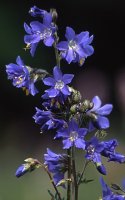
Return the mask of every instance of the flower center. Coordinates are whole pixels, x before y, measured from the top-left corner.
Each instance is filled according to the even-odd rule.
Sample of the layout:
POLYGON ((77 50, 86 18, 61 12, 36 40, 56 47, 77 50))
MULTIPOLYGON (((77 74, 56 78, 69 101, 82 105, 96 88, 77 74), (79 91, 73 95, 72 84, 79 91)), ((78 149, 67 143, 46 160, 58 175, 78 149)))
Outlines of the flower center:
POLYGON ((60 80, 58 80, 55 85, 55 89, 61 90, 64 86, 64 82, 60 80))
POLYGON ((93 145, 89 145, 87 148, 87 153, 93 155, 95 151, 95 147, 93 145))
POLYGON ((17 77, 15 75, 14 80, 15 80, 17 85, 21 84, 22 83, 24 78, 22 74, 21 76, 17 77))
POLYGON ((51 36, 52 34, 52 30, 50 28, 46 28, 41 34, 40 32, 40 37, 41 39, 45 39, 51 36))
POLYGON ((70 48, 71 48, 75 51, 78 47, 76 42, 74 40, 70 40, 68 45, 69 47, 70 48))
POLYGON ((78 138, 78 134, 77 131, 71 131, 70 134, 70 138, 69 138, 72 142, 76 140, 78 138))

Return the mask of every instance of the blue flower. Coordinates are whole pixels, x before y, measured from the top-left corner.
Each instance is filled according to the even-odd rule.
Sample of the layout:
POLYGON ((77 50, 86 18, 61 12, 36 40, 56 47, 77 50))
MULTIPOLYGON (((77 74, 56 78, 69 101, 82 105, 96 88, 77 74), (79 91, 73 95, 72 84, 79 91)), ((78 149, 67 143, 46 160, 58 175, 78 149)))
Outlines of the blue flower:
POLYGON ((16 60, 16 63, 18 64, 11 63, 8 65, 6 65, 6 71, 8 75, 8 79, 13 80, 13 85, 17 87, 17 88, 21 88, 26 89, 26 91, 33 95, 34 95, 39 92, 38 91, 35 86, 34 84, 36 80, 31 75, 32 68, 29 67, 25 65, 21 58, 20 57, 19 55, 16 60))
POLYGON ((38 21, 32 21, 29 27, 25 22, 24 24, 24 28, 26 32, 29 35, 25 35, 24 37, 24 41, 27 45, 26 48, 30 48, 30 52, 33 57, 37 46, 40 41, 44 41, 42 42, 47 46, 52 46, 55 40, 54 34, 56 30, 56 28, 52 21, 52 15, 49 13, 45 13, 43 19, 43 23, 42 23, 38 21))
POLYGON ((62 137, 63 139, 63 149, 68 149, 74 145, 75 147, 85 149, 85 142, 84 137, 87 133, 87 129, 85 128, 79 128, 77 123, 73 118, 69 123, 67 128, 61 128, 61 129, 57 131, 57 136, 56 134, 55 138, 59 138, 62 137))
POLYGON ((53 173, 53 178, 56 185, 58 185, 60 183, 61 186, 61 180, 63 184, 64 176, 64 175, 68 168, 68 156, 65 154, 56 154, 49 149, 47 149, 47 154, 44 154, 45 163, 43 164, 47 165, 50 172, 53 173))
POLYGON ((115 152, 115 149, 117 145, 118 147, 118 143, 116 139, 112 139, 114 140, 104 141, 106 142, 101 142, 104 146, 104 148, 102 152, 101 151, 101 155, 105 156, 106 157, 110 159, 107 161, 112 161, 116 162, 123 163, 125 162, 125 156, 119 153, 115 152))
POLYGON ((93 161, 96 167, 99 172, 105 175, 106 173, 105 167, 103 165, 101 159, 101 152, 102 152, 104 148, 104 144, 103 143, 99 143, 98 139, 96 137, 92 137, 90 141, 86 142, 86 149, 85 147, 86 153, 85 158, 88 160, 93 161))
POLYGON ((93 54, 94 50, 92 46, 89 44, 92 42, 93 38, 93 36, 89 37, 89 32, 86 31, 76 35, 73 29, 69 27, 67 27, 65 36, 67 40, 68 41, 62 41, 57 44, 57 49, 61 51, 61 56, 70 64, 72 62, 79 62, 81 66, 82 65, 83 65, 85 58, 93 54))
POLYGON ((107 117, 104 117, 110 114, 112 110, 113 107, 112 104, 105 104, 105 105, 101 107, 101 101, 99 97, 97 96, 95 96, 92 100, 93 104, 93 108, 91 110, 87 111, 87 114, 90 118, 89 129, 91 132, 94 128, 101 129, 107 129, 109 126, 109 121, 107 117))
POLYGON ((102 187, 102 200, 125 200, 125 195, 119 194, 117 194, 113 193, 113 192, 107 185, 104 181, 102 177, 100 180, 102 187))
POLYGON ((40 17, 38 16, 43 17, 44 17, 44 15, 48 12, 45 10, 40 9, 36 6, 34 6, 30 8, 29 13, 31 16, 36 17, 40 17))
POLYGON ((69 84, 72 80, 74 76, 73 74, 65 74, 63 75, 59 67, 57 66, 55 66, 53 70, 53 77, 54 78, 50 77, 43 79, 44 84, 50 86, 51 86, 51 88, 47 90, 44 91, 47 93, 47 94, 49 98, 51 98, 59 96, 62 94, 62 95, 68 97, 66 96, 70 95, 71 91, 70 93, 68 86, 66 85, 69 84))
POLYGON ((41 110, 38 108, 36 108, 36 114, 32 117, 35 119, 35 123, 39 124, 40 126, 41 124, 41 132, 44 132, 42 131, 53 129, 62 127, 64 125, 65 121, 61 119, 56 118, 56 114, 52 113, 50 110, 44 111, 46 110, 41 110))

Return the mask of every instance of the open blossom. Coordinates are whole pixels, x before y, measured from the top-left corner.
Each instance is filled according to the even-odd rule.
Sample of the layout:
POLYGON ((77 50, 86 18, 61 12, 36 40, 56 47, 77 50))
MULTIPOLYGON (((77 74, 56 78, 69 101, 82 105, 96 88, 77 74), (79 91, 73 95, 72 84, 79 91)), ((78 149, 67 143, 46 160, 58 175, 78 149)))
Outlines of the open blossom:
POLYGON ((47 90, 44 91, 47 93, 47 94, 49 98, 51 98, 59 96, 62 94, 62 95, 66 96, 70 95, 70 92, 68 87, 67 84, 69 84, 72 80, 74 76, 73 74, 65 74, 63 75, 59 67, 57 66, 55 66, 53 70, 53 77, 50 77, 43 79, 44 84, 48 86, 51 86, 51 88, 47 90))
POLYGON ((73 118, 69 123, 67 128, 61 128, 61 129, 57 131, 57 134, 55 138, 57 138, 62 137, 63 139, 63 147, 64 149, 68 149, 73 146, 76 146, 74 147, 85 149, 85 142, 84 137, 87 133, 87 129, 85 128, 79 128, 78 124, 77 123, 73 118))
POLYGON ((53 152, 49 149, 47 149, 47 154, 44 154, 44 157, 45 163, 43 164, 47 165, 50 172, 53 173, 53 178, 56 185, 60 183, 61 185, 61 180, 64 180, 64 175, 68 168, 68 155, 64 154, 57 154, 53 152))
POLYGON ((94 128, 101 129, 105 129, 109 128, 109 121, 107 117, 106 116, 110 114, 112 110, 113 107, 112 104, 105 104, 105 105, 101 107, 101 101, 99 97, 97 96, 95 96, 92 100, 93 104, 93 108, 87 112, 87 115, 90 117, 89 128, 90 131, 94 129, 94 128))
POLYGON ((7 65, 6 66, 6 71, 8 75, 8 79, 13 80, 13 85, 17 87, 18 88, 22 88, 28 90, 29 93, 33 95, 35 95, 38 91, 35 86, 34 84, 36 80, 30 76, 30 70, 28 70, 32 68, 27 67, 24 63, 22 59, 21 59, 19 55, 16 60, 16 63, 18 64, 11 63, 7 65))
POLYGON ((68 41, 62 41, 57 44, 57 49, 60 50, 62 58, 63 58, 70 64, 72 62, 79 62, 81 66, 84 62, 85 58, 93 54, 94 50, 92 46, 90 45, 93 39, 93 36, 89 37, 89 32, 85 31, 86 32, 82 32, 79 34, 75 34, 74 30, 70 27, 67 27, 65 36, 67 40, 68 41))
POLYGON ((116 194, 112 191, 104 181, 102 177, 100 180, 102 187, 102 198, 99 200, 125 200, 125 195, 116 193, 116 194))
POLYGON ((29 27, 25 22, 24 24, 24 28, 26 32, 29 35, 25 35, 24 38, 24 42, 28 45, 25 47, 30 48, 30 52, 33 57, 37 46, 40 41, 44 41, 42 42, 47 46, 52 46, 54 42, 55 39, 54 34, 56 30, 56 28, 52 21, 52 15, 49 13, 45 13, 43 19, 43 23, 42 23, 38 21, 32 21, 29 27))

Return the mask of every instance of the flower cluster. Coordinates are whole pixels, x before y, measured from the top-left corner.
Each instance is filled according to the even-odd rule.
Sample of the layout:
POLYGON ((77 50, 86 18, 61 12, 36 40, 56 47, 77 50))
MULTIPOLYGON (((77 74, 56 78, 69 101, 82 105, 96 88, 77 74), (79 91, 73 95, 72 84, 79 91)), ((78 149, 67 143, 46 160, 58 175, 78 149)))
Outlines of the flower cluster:
MULTIPOLYGON (((66 41, 59 41, 58 30, 56 22, 58 16, 55 9, 51 9, 50 12, 38 8, 35 6, 30 9, 29 13, 32 17, 40 19, 31 22, 30 25, 24 23, 24 28, 27 34, 23 37, 26 44, 26 49, 30 49, 31 56, 34 56, 37 45, 41 42, 48 47, 52 47, 55 49, 56 63, 53 69, 53 73, 52 75, 45 70, 30 67, 25 65, 20 56, 17 57, 16 64, 12 63, 6 65, 6 71, 9 79, 13 80, 13 85, 19 88, 23 88, 27 94, 35 95, 38 91, 35 86, 36 81, 42 81, 46 88, 44 93, 41 97, 42 99, 41 108, 36 108, 36 112, 33 117, 35 121, 35 123, 40 125, 41 133, 53 131, 54 133, 54 140, 58 140, 62 142, 62 149, 67 151, 67 153, 59 154, 55 153, 48 148, 47 149, 47 153, 44 154, 44 164, 40 163, 38 160, 30 158, 25 160, 26 163, 21 165, 16 172, 16 176, 19 177, 30 171, 31 171, 42 166, 47 173, 54 187, 56 193, 55 197, 51 194, 52 199, 57 199, 62 200, 59 192, 56 186, 62 186, 67 189, 67 200, 73 199, 78 200, 78 189, 80 184, 88 182, 84 177, 84 173, 89 163, 93 163, 99 173, 106 175, 106 168, 103 164, 102 157, 106 157, 108 162, 114 161, 120 163, 125 163, 125 155, 120 154, 115 150, 118 145, 117 139, 104 140, 104 136, 110 126, 108 116, 111 112, 113 108, 113 104, 106 104, 102 106, 101 100, 97 95, 91 100, 85 98, 81 96, 80 92, 73 88, 71 84, 74 74, 65 74, 60 66, 61 59, 65 59, 69 65, 72 62, 77 63, 81 66, 83 65, 86 58, 93 54, 94 50, 91 44, 94 35, 90 36, 89 31, 84 31, 78 34, 70 27, 66 27, 66 31, 65 35, 66 41), (76 150, 81 149, 82 155, 81 160, 86 161, 82 172, 77 172, 76 159, 75 161, 76 151, 76 150)), ((103 189, 103 193, 102 200, 120 200, 125 199, 125 195, 119 194, 114 194, 101 178, 101 182, 103 189)))

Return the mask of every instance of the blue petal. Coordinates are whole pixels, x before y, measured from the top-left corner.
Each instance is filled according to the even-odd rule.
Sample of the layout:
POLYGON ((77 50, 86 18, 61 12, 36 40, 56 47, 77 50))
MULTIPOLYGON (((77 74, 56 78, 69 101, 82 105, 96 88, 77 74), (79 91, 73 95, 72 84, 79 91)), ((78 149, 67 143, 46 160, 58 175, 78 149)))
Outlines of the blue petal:
POLYGON ((46 27, 41 23, 38 21, 32 21, 30 24, 31 27, 33 31, 37 32, 41 32, 39 33, 43 32, 46 27))
POLYGON ((69 64, 75 59, 74 57, 74 53, 73 49, 68 49, 67 53, 65 58, 69 64))
POLYGON ((55 66, 53 70, 53 74, 56 81, 61 80, 62 80, 62 73, 59 67, 57 66, 55 66))
POLYGON ((49 89, 44 91, 47 92, 49 97, 51 98, 56 97, 59 93, 59 91, 53 88, 49 89))
POLYGON ((19 55, 16 60, 16 62, 18 65, 23 67, 24 66, 25 66, 23 61, 19 55))
POLYGON ((109 128, 109 121, 106 117, 98 116, 97 125, 98 123, 99 128, 104 129, 109 128))
POLYGON ((113 108, 113 105, 111 104, 107 104, 98 109, 96 113, 100 114, 101 115, 109 115, 111 112, 113 108))
POLYGON ((62 80, 65 84, 71 83, 72 80, 74 76, 73 74, 64 74, 62 80))
POLYGON ((30 52, 32 56, 33 57, 35 53, 38 43, 39 42, 35 43, 32 43, 31 46, 30 52))
POLYGON ((63 149, 69 149, 72 145, 73 147, 73 142, 69 139, 65 139, 67 140, 63 140, 63 146, 64 144, 63 149))
POLYGON ((85 55, 85 57, 90 56, 94 53, 94 48, 92 46, 88 45, 87 46, 83 46, 83 50, 85 55))
POLYGON ((52 20, 52 15, 49 13, 45 13, 43 19, 43 24, 46 24, 44 25, 49 26, 51 24, 52 20))
POLYGON ((33 43, 37 43, 41 40, 40 35, 32 34, 34 35, 25 35, 24 38, 24 42, 29 44, 33 43))
POLYGON ((79 138, 74 141, 76 147, 79 148, 85 149, 85 141, 83 139, 79 138))
POLYGON ((25 23, 24 22, 24 27, 25 31, 29 34, 32 34, 32 29, 29 27, 31 26, 29 26, 25 23))
POLYGON ((61 90, 62 93, 67 96, 70 95, 70 92, 67 86, 65 85, 61 90))
POLYGON ((98 109, 98 107, 99 109, 101 105, 101 101, 99 97, 97 96, 95 96, 92 100, 92 101, 94 104, 93 109, 92 107, 91 111, 94 111, 98 109))
POLYGON ((54 39, 51 35, 50 37, 44 39, 43 42, 46 46, 50 46, 49 47, 53 45, 54 41, 54 39))
POLYGON ((79 44, 83 43, 86 39, 87 38, 89 37, 89 32, 87 31, 83 32, 79 33, 81 34, 77 34, 76 39, 76 40, 78 43, 79 44))
POLYGON ((48 86, 55 86, 56 81, 54 81, 56 80, 51 77, 47 77, 49 78, 44 78, 43 81, 44 84, 48 86))
POLYGON ((66 41, 61 41, 63 42, 59 42, 56 47, 58 48, 56 49, 63 50, 67 50, 68 48, 68 42, 66 41))
POLYGON ((66 27, 66 32, 65 36, 67 40, 73 40, 75 36, 75 34, 74 30, 70 27, 66 27))

